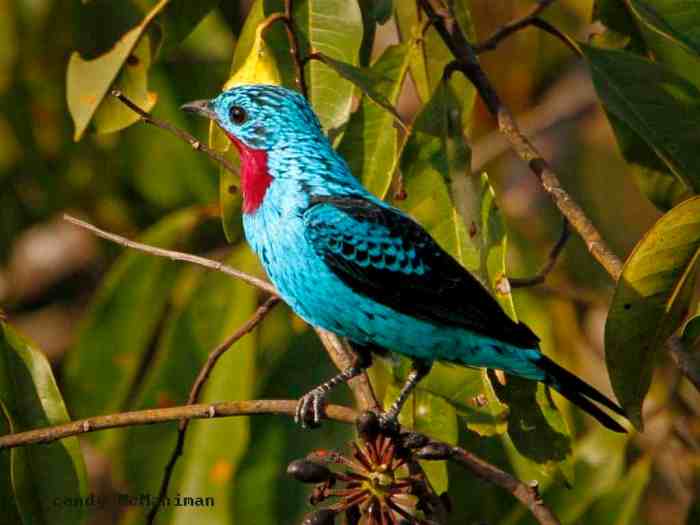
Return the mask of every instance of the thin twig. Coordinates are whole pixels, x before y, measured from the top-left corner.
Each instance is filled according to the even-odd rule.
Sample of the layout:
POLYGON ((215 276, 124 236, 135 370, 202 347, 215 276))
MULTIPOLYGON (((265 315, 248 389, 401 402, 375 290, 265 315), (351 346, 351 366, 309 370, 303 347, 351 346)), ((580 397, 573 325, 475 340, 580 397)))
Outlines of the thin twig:
POLYGON ((221 165, 225 169, 238 176, 239 172, 235 166, 221 154, 213 150, 187 132, 167 122, 156 118, 138 106, 119 90, 113 90, 111 94, 140 116, 144 122, 169 132, 173 134, 189 144, 194 149, 202 152, 221 165))
MULTIPOLYGON (((580 118, 589 114, 597 108, 597 99, 592 84, 588 82, 589 76, 582 64, 577 66, 557 80, 542 96, 539 105, 522 114, 517 116, 521 130, 532 138, 551 132, 551 128, 562 122, 580 118)), ((494 131, 479 139, 472 147, 472 173, 479 174, 483 171, 486 165, 511 149, 509 142, 499 130, 494 131)))
POLYGON ((528 13, 520 18, 513 20, 499 29, 492 35, 482 42, 474 45, 472 50, 477 54, 496 49, 500 42, 513 34, 533 24, 533 21, 548 7, 556 0, 539 0, 536 5, 531 8, 528 13))
POLYGON ((277 295, 276 289, 268 282, 236 269, 218 261, 195 255, 156 247, 134 241, 127 238, 101 229, 91 224, 64 213, 64 219, 77 226, 90 231, 100 237, 111 241, 123 246, 161 257, 191 263, 232 276, 271 294, 277 295))
POLYGON ((308 99, 308 89, 306 83, 304 72, 304 67, 300 49, 299 40, 295 29, 295 25, 293 17, 293 0, 285 0, 284 22, 287 33, 291 55, 295 66, 296 76, 296 81, 299 88, 304 97, 308 99))
MULTIPOLYGON (((88 418, 64 424, 12 434, 0 436, 0 450, 36 444, 44 444, 70 437, 107 429, 171 422, 186 419, 207 419, 248 415, 270 414, 291 416, 295 414, 297 400, 251 400, 201 404, 127 412, 88 418)), ((459 447, 422 437, 432 447, 445 452, 443 459, 453 460, 480 478, 509 492, 528 507, 541 524, 555 525, 559 523, 556 518, 542 502, 535 490, 493 465, 459 447)), ((328 405, 325 412, 326 419, 344 423, 354 424, 358 415, 356 411, 344 406, 336 405, 328 405)))
MULTIPOLYGON (((218 271, 241 280, 273 295, 277 295, 276 289, 268 282, 229 266, 221 262, 199 256, 177 251, 160 248, 137 242, 116 234, 101 229, 89 223, 64 213, 64 219, 77 226, 92 232, 100 237, 126 247, 138 250, 152 255, 195 264, 211 270, 218 271)), ((353 393, 359 406, 363 409, 378 410, 380 406, 371 388, 367 375, 364 373, 348 383, 353 393)), ((352 362, 351 352, 340 340, 337 336, 319 329, 318 332, 324 347, 336 365, 348 364, 352 362)))
MULTIPOLYGON (((210 403, 126 412, 83 419, 64 424, 12 434, 0 436, 0 450, 35 444, 50 443, 60 439, 101 430, 176 421, 183 419, 206 419, 246 415, 270 414, 294 416, 298 400, 248 400, 214 403, 210 403)), ((326 419, 347 423, 354 423, 358 413, 349 407, 334 405, 328 405, 325 410, 326 419)))
MULTIPOLYGON (((252 331, 280 301, 279 297, 273 295, 266 300, 246 322, 233 334, 211 352, 196 378, 188 396, 187 405, 193 405, 197 403, 201 391, 211 372, 221 356, 235 344, 241 338, 252 331)), ((165 469, 156 503, 148 512, 147 521, 149 525, 154 523, 156 516, 167 493, 176 463, 183 452, 186 434, 190 419, 183 419, 179 421, 177 441, 165 469)))
POLYGON ((443 459, 452 460, 457 464, 464 467, 481 479, 496 485, 510 493, 528 508, 537 521, 543 525, 560 525, 558 518, 544 503, 539 493, 537 485, 528 485, 495 466, 460 447, 450 445, 431 439, 427 445, 435 456, 431 459, 443 459))
POLYGON ((569 225, 567 220, 564 216, 560 237, 550 252, 547 262, 541 270, 535 276, 524 278, 519 278, 509 277, 509 282, 512 288, 520 288, 534 286, 545 282, 546 277, 553 269, 570 235, 569 225))
MULTIPOLYGON (((622 262, 612 251, 583 210, 562 187, 557 175, 547 162, 519 129, 509 110, 503 103, 479 63, 476 55, 457 25, 453 23, 453 32, 449 31, 443 17, 435 18, 434 27, 456 59, 445 67, 445 75, 449 76, 453 71, 459 71, 465 75, 476 88, 489 111, 497 118, 499 129, 506 136, 515 152, 524 160, 538 177, 546 191, 550 194, 558 208, 586 243, 589 251, 614 279, 618 280, 622 270, 622 262)), ((419 0, 422 8, 429 17, 438 17, 428 0, 419 0)))

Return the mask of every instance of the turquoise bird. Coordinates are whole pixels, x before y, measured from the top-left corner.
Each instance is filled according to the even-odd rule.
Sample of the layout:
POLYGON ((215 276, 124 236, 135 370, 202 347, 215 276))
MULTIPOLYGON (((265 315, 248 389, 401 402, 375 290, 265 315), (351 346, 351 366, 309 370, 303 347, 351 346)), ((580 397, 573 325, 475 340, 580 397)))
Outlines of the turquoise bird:
POLYGON ((611 430, 624 433, 624 428, 597 404, 623 416, 624 410, 600 392, 540 353, 538 337, 524 324, 511 320, 481 283, 438 245, 426 230, 405 213, 385 203, 367 191, 351 173, 345 161, 333 149, 307 100, 295 91, 272 85, 244 85, 225 91, 214 99, 184 104, 183 109, 214 120, 240 152, 244 234, 281 296, 303 320, 347 338, 359 354, 356 363, 300 398, 296 419, 304 426, 317 425, 322 415, 324 398, 331 389, 357 375, 371 363, 371 353, 395 352, 411 358, 414 365, 399 395, 381 421, 393 426, 406 398, 436 360, 469 367, 497 369, 549 385, 611 430))

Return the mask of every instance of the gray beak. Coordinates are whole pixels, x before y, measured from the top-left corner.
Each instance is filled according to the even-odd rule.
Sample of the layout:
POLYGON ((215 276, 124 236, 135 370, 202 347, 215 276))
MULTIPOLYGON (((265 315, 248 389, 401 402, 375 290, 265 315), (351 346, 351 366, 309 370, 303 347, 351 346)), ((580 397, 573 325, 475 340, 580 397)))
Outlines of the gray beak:
POLYGON ((214 111, 209 100, 197 100, 185 104, 180 107, 180 109, 186 112, 194 113, 199 115, 213 120, 217 119, 216 113, 214 111))

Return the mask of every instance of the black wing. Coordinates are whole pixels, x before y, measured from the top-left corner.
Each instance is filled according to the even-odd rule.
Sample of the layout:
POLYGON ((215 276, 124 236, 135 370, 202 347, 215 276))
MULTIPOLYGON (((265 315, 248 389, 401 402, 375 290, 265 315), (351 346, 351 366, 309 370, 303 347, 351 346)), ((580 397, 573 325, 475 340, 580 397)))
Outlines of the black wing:
POLYGON ((381 205, 361 197, 317 197, 312 197, 311 205, 305 212, 306 236, 316 252, 343 282, 359 293, 404 314, 434 323, 462 328, 524 348, 534 348, 540 340, 526 325, 512 321, 483 285, 438 245, 420 225, 396 209, 381 205))

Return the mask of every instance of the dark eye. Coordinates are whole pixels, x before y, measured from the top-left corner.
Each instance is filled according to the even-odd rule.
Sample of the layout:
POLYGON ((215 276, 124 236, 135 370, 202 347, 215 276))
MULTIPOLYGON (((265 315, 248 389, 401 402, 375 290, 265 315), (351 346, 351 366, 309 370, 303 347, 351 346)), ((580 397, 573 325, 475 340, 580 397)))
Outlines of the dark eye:
POLYGON ((247 118, 247 113, 242 107, 238 106, 231 106, 229 114, 231 121, 237 124, 242 124, 247 118))

